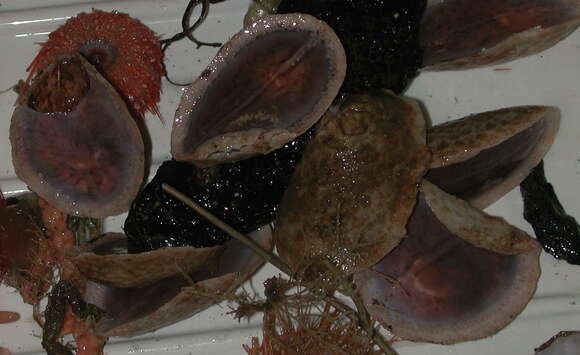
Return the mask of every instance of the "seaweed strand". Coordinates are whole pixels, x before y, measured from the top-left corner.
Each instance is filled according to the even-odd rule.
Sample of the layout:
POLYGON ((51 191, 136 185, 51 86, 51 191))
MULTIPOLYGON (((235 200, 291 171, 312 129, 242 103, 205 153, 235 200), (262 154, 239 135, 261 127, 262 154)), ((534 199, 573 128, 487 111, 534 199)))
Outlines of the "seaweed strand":
POLYGON ((203 42, 198 40, 193 36, 193 32, 205 21, 209 12, 210 3, 215 3, 223 1, 197 0, 190 0, 183 15, 181 23, 182 25, 182 31, 167 39, 159 40, 162 47, 162 51, 165 52, 170 45, 186 37, 196 44, 198 49, 203 46, 220 47, 222 43, 212 42, 203 42), (197 5, 202 4, 202 10, 200 15, 193 25, 190 26, 191 19, 193 11, 197 5))
MULTIPOLYGON (((222 44, 218 42, 205 42, 197 40, 193 34, 194 31, 201 26, 206 19, 209 13, 210 4, 221 2, 226 0, 190 0, 182 17, 181 23, 182 27, 182 31, 167 39, 160 40, 161 49, 164 54, 170 45, 185 38, 187 38, 196 44, 196 48, 198 49, 203 46, 220 47, 222 44), (202 4, 202 9, 200 15, 193 25, 190 25, 193 11, 198 4, 202 4)), ((179 83, 172 80, 167 73, 168 73, 165 63, 163 61, 163 68, 166 74, 165 76, 168 82, 176 86, 187 86, 192 83, 179 83)))

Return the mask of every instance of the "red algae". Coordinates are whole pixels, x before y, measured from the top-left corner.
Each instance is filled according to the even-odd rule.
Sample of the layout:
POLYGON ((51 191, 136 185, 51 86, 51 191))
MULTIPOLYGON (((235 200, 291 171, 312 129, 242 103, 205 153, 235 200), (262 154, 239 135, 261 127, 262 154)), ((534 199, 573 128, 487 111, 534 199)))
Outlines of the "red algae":
POLYGON ((47 243, 32 206, 27 203, 20 203, 6 207, 6 201, 0 198, 0 283, 4 283, 17 289, 25 302, 31 304, 37 303, 49 286, 52 275, 53 259, 47 247, 47 243))
MULTIPOLYGON (((263 311, 263 338, 261 342, 258 337, 252 337, 250 346, 243 343, 242 347, 248 355, 275 355, 308 354, 330 355, 342 354, 377 355, 386 353, 376 348, 373 337, 366 333, 356 320, 346 315, 340 310, 326 301, 321 301, 319 296, 308 291, 313 286, 309 285, 302 286, 293 281, 272 277, 265 282, 265 293, 267 300, 263 303, 240 303, 240 307, 232 312, 238 320, 254 312, 263 311)), ((320 285, 321 280, 317 280, 312 284, 320 285)))
MULTIPOLYGON (((20 315, 18 313, 9 311, 0 311, 0 324, 7 323, 11 323, 16 321, 20 319, 20 315)), ((0 239, 0 282, 2 281, 3 275, 6 271, 7 267, 6 257, 5 259, 4 250, 0 239)), ((6 206, 6 202, 3 195, 0 189, 0 209, 4 209, 6 206)), ((6 349, 0 347, 0 355, 8 355, 12 353, 6 349)))
POLYGON ((69 305, 65 308, 64 323, 60 331, 60 338, 61 338, 69 334, 73 336, 76 346, 76 351, 75 355, 102 355, 104 346, 107 339, 106 338, 95 334, 91 321, 86 321, 76 316, 69 305))
POLYGON ((94 10, 90 13, 81 13, 70 19, 56 30, 49 34, 49 40, 41 44, 41 49, 27 70, 29 71, 28 82, 54 59, 71 52, 78 51, 97 67, 100 71, 122 96, 130 109, 137 116, 143 118, 145 112, 150 112, 159 116, 157 104, 160 98, 160 78, 164 75, 163 62, 163 55, 157 35, 143 24, 123 13, 94 10))
POLYGON ((51 258, 57 262, 61 272, 61 279, 71 281, 77 286, 82 287, 84 282, 78 273, 72 262, 67 256, 67 252, 71 250, 75 245, 75 239, 74 234, 71 229, 67 226, 67 215, 51 205, 40 197, 38 201, 41 212, 41 217, 45 230, 45 234, 48 239, 48 247, 51 258))

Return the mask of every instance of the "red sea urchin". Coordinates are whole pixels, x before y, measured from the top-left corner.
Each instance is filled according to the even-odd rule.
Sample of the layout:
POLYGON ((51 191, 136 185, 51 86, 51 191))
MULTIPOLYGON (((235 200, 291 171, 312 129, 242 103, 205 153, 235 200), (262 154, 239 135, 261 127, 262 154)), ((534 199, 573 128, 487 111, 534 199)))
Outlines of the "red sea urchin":
POLYGON ((49 40, 41 44, 41 49, 27 70, 30 72, 28 81, 56 58, 74 51, 78 51, 101 72, 123 97, 129 108, 136 115, 142 118, 146 111, 160 115, 156 104, 160 98, 160 78, 164 75, 164 71, 162 62, 163 56, 158 38, 155 33, 138 21, 123 13, 94 10, 90 13, 82 13, 70 19, 56 30, 49 34, 49 40))

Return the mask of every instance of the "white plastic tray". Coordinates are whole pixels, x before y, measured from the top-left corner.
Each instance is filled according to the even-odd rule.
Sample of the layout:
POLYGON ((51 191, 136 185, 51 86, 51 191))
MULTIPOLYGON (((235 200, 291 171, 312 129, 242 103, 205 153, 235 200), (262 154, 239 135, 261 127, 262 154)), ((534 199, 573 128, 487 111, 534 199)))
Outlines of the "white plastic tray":
MULTIPOLYGON (((580 30, 555 47, 538 55, 495 67, 459 72, 421 73, 406 94, 423 102, 434 124, 469 114, 507 106, 531 104, 554 105, 561 108, 563 116, 559 136, 545 160, 546 172, 570 215, 580 216, 580 119, 580 30)), ((77 0, 0 0, 0 90, 10 87, 26 77, 25 69, 38 50, 36 43, 45 41, 49 32, 55 29, 69 17, 92 8, 125 12, 142 21, 164 38, 178 31, 186 0, 139 0, 111 1, 77 0)), ((545 253, 542 257, 542 275, 536 295, 524 312, 504 330, 488 339, 451 346, 404 343, 395 345, 402 355, 437 354, 532 354, 534 348, 561 330, 580 329, 580 268, 560 262, 545 253)), ((244 354, 240 344, 249 342, 249 337, 260 334, 259 319, 239 323, 227 314, 227 305, 216 306, 187 320, 145 336, 131 339, 113 338, 106 347, 107 354, 147 353, 156 354, 244 354)), ((22 314, 20 322, 0 326, 0 346, 22 354, 43 353, 40 343, 40 330, 32 319, 30 310, 11 289, 0 287, 0 310, 15 310, 22 314)), ((231 0, 212 6, 209 18, 196 35, 207 41, 225 41, 240 28, 249 0, 231 0)), ((215 53, 217 49, 205 47, 199 50, 184 40, 171 48, 167 54, 167 68, 174 81, 189 82, 198 75, 215 53)), ((180 97, 181 89, 164 82, 160 110, 166 124, 162 125, 157 118, 150 116, 146 118, 154 144, 153 153, 155 165, 169 157, 169 136, 172 118, 180 97)), ((0 95, 0 188, 7 194, 25 189, 24 184, 15 178, 10 156, 10 146, 8 140, 9 123, 16 95, 10 92, 0 95)), ((521 198, 517 188, 486 211, 501 216, 517 226, 533 234, 529 225, 523 220, 521 198)), ((252 280, 258 290, 264 280, 278 271, 267 265, 252 280)), ((123 216, 107 220, 107 230, 120 230, 123 216)))

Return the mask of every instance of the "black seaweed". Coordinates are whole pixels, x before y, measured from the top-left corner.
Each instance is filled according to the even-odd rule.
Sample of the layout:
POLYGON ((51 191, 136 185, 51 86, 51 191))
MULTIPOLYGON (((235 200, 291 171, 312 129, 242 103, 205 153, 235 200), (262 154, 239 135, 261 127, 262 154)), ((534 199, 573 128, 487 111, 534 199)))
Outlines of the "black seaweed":
POLYGON ((172 161, 164 162, 153 179, 136 198, 125 222, 124 229, 128 239, 128 252, 135 253, 152 250, 167 246, 183 246, 206 247, 220 245, 229 240, 229 236, 179 201, 164 192, 160 186, 165 182, 184 193, 240 232, 247 233, 273 221, 282 196, 288 185, 296 165, 313 133, 313 129, 279 149, 271 153, 232 163, 204 169, 197 168, 189 164, 172 161))
POLYGON ((347 74, 341 90, 342 94, 356 93, 375 88, 389 89, 397 93, 402 93, 417 74, 422 64, 423 52, 419 44, 419 28, 426 5, 426 0, 283 0, 278 8, 277 13, 290 13, 297 12, 310 14, 326 22, 334 29, 346 51, 347 59, 347 74))
POLYGON ((43 334, 42 345, 48 355, 72 355, 73 351, 66 346, 60 343, 60 333, 65 321, 65 310, 67 305, 71 306, 73 312, 78 318, 85 319, 92 317, 96 322, 103 313, 95 306, 84 302, 81 298, 79 291, 75 288, 73 284, 67 281, 59 281, 53 288, 48 298, 48 304, 45 313, 45 323, 43 329, 43 334))
POLYGON ((558 259, 563 259, 572 264, 580 265, 580 227, 574 218, 566 213, 559 201, 551 184, 547 182, 544 171, 543 162, 540 163, 521 184, 520 188, 524 202, 524 217, 532 226, 538 240, 546 251, 558 259))

